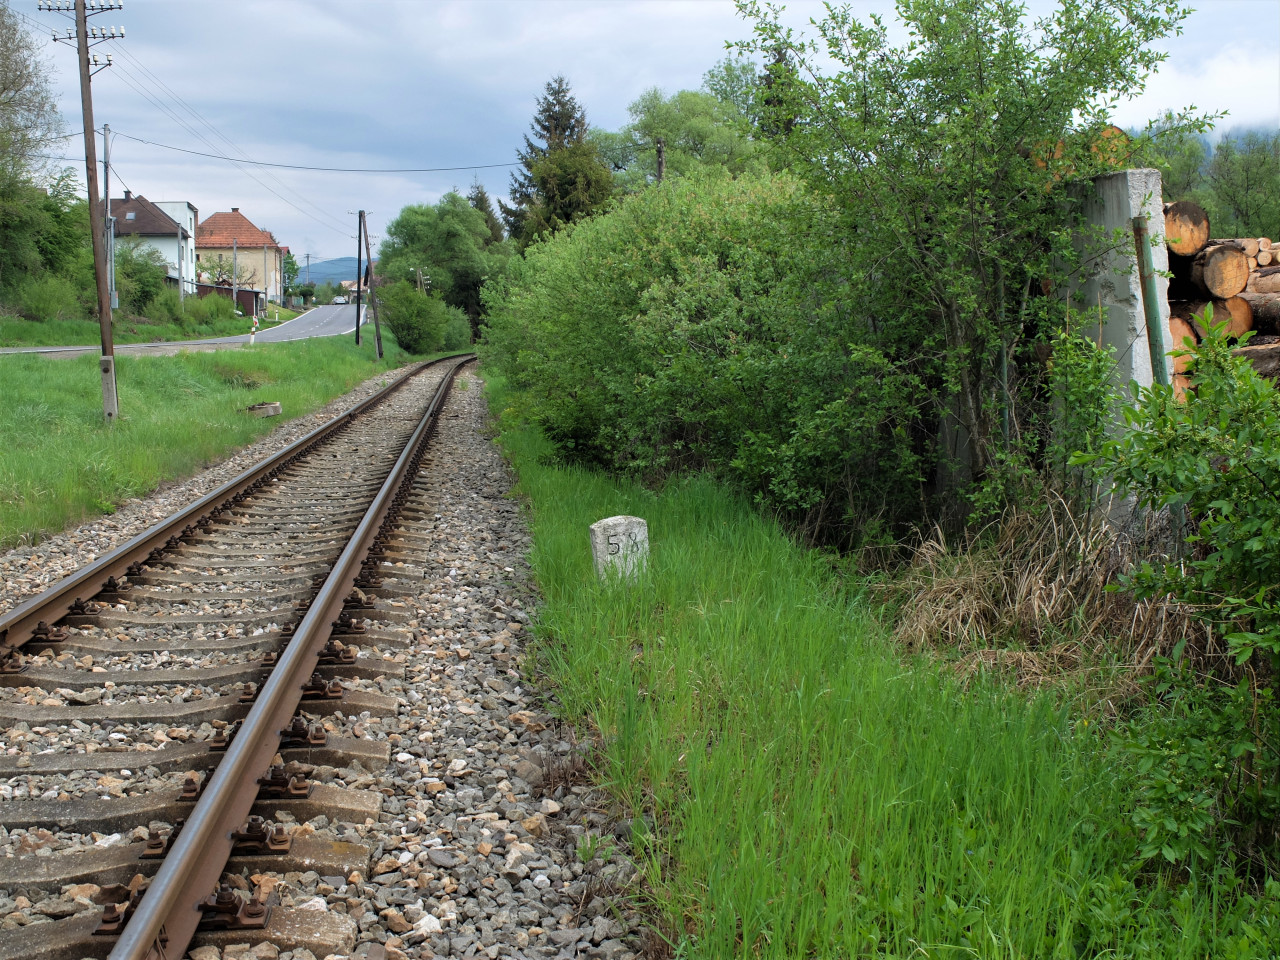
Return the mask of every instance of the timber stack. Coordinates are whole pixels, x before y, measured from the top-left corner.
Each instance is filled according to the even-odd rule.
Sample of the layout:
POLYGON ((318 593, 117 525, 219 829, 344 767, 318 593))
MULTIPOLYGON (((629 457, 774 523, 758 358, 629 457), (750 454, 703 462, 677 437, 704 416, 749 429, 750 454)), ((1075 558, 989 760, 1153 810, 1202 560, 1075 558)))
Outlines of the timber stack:
MULTIPOLYGON (((1208 305, 1212 305, 1213 322, 1227 321, 1226 335, 1236 338, 1250 331, 1267 336, 1280 336, 1280 243, 1274 246, 1269 238, 1240 238, 1212 239, 1208 215, 1197 203, 1180 200, 1164 207, 1166 239, 1171 277, 1168 292, 1171 315, 1170 330, 1175 349, 1188 338, 1198 344, 1207 334, 1202 321, 1208 305)), ((1244 348, 1261 374, 1275 379, 1280 373, 1280 346, 1261 344, 1244 348)), ((1174 357, 1175 387, 1181 395, 1189 386, 1186 357, 1174 357)))

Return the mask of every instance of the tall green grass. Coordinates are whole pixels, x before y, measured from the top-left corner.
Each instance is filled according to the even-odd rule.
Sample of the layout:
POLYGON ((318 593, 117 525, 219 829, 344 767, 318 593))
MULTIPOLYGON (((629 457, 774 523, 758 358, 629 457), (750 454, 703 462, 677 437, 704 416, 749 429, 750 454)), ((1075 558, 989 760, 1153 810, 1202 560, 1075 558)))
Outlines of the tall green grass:
MULTIPOLYGON (((1280 941, 1280 884, 1250 893, 1230 873, 1193 877, 1141 872, 1128 811, 1129 771, 1101 731, 1045 696, 1026 696, 981 676, 966 685, 938 663, 909 657, 890 644, 864 597, 837 577, 827 557, 798 548, 774 525, 710 482, 694 478, 656 494, 607 476, 555 464, 549 446, 512 411, 503 414, 501 439, 532 507, 534 573, 544 597, 535 627, 537 666, 546 672, 568 717, 600 733, 599 775, 623 807, 646 814, 633 838, 654 911, 676 957, 1142 957, 1271 957, 1280 941), (587 525, 615 513, 640 515, 648 520, 652 550, 648 574, 634 586, 596 581, 589 554, 587 525)), ((495 408, 513 400, 496 387, 495 408)))
POLYGON ((217 352, 185 353, 168 357, 116 356, 120 419, 113 427, 103 424, 100 376, 95 355, 59 361, 32 355, 0 355, 0 547, 37 539, 94 515, 112 511, 121 500, 147 493, 161 482, 186 475, 281 424, 282 418, 259 419, 242 412, 248 405, 262 401, 281 401, 285 420, 307 414, 376 372, 394 368, 406 355, 390 343, 385 361, 374 363, 371 338, 359 349, 346 338, 326 338, 217 352))

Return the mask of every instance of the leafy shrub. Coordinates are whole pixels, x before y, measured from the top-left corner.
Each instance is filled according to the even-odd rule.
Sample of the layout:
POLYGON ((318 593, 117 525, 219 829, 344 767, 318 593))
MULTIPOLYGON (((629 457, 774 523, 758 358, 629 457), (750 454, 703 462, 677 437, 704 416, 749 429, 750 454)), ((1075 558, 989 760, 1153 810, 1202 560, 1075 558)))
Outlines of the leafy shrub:
POLYGON ((231 299, 215 293, 202 297, 190 297, 186 299, 185 308, 188 321, 191 325, 205 325, 220 320, 230 320, 236 315, 231 299))
POLYGON ((1210 820, 1241 825, 1233 835, 1247 847, 1275 847, 1280 836, 1280 725, 1274 689, 1280 682, 1280 550, 1280 496, 1280 394, 1255 372, 1249 360, 1234 353, 1220 325, 1211 324, 1211 312, 1205 321, 1212 333, 1197 347, 1190 348, 1195 389, 1181 403, 1169 386, 1143 390, 1137 408, 1126 413, 1129 429, 1096 456, 1078 458, 1112 474, 1120 488, 1135 494, 1140 507, 1187 518, 1189 551, 1164 563, 1143 563, 1126 582, 1141 597, 1169 595, 1191 606, 1223 642, 1237 671, 1221 670, 1229 682, 1201 691, 1196 677, 1185 670, 1165 677, 1162 689, 1174 702, 1171 732, 1158 744, 1136 743, 1147 780, 1142 802, 1147 836, 1144 850, 1178 860, 1209 852, 1210 820))
POLYGON ((597 463, 655 480, 683 470, 712 470, 812 529, 827 526, 852 540, 875 530, 865 518, 882 516, 891 522, 917 510, 923 494, 913 424, 921 415, 923 388, 912 372, 867 344, 866 321, 839 299, 840 253, 822 203, 789 177, 759 174, 734 179, 709 174, 665 183, 531 247, 510 276, 486 287, 488 355, 526 395, 531 413, 566 458, 597 463))
POLYGON ((466 316, 462 311, 447 305, 436 295, 425 295, 405 280, 382 289, 379 293, 383 313, 387 326, 401 347, 410 353, 423 354, 439 350, 442 346, 447 325, 459 317, 466 324, 466 316))
POLYGON ((191 321, 184 308, 182 300, 177 289, 171 288, 165 288, 154 297, 147 309, 147 317, 155 323, 168 324, 175 324, 183 328, 191 321))
POLYGON ((471 326, 464 311, 452 307, 443 332, 443 350, 462 350, 468 348, 471 343, 471 326))
POLYGON ((74 285, 63 277, 47 274, 27 281, 18 289, 18 305, 20 315, 26 319, 36 321, 69 319, 83 316, 84 312, 78 299, 74 285))
POLYGON ((145 246, 136 238, 124 238, 117 243, 115 255, 116 265, 116 283, 121 309, 138 314, 145 313, 149 305, 163 290, 167 270, 163 255, 155 249, 145 246))

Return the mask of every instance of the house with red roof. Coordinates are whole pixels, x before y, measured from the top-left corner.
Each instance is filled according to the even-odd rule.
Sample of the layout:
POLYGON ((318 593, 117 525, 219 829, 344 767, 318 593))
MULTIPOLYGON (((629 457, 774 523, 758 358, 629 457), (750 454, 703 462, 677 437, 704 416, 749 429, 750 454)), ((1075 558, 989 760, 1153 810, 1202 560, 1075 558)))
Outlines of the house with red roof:
POLYGON ((203 281, 216 284, 222 281, 229 286, 231 282, 231 264, 235 264, 235 285, 264 291, 268 300, 281 302, 283 298, 283 251, 273 234, 254 225, 236 206, 229 212, 214 213, 197 226, 195 243, 197 267, 203 281))

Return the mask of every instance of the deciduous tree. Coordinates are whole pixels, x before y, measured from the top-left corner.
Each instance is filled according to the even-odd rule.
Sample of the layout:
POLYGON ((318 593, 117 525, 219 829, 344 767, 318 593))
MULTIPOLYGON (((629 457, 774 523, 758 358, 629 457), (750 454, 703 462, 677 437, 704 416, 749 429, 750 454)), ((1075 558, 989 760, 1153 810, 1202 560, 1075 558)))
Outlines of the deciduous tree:
POLYGON ((1226 136, 1219 141, 1207 166, 1206 177, 1211 186, 1216 209, 1211 211, 1211 221, 1215 235, 1249 237, 1269 236, 1280 240, 1280 133, 1265 135, 1256 131, 1249 131, 1237 136, 1226 136))
POLYGON ((660 138, 664 144, 666 176, 685 176, 704 166, 721 166, 735 173, 743 171, 757 152, 759 143, 748 139, 749 128, 735 105, 707 92, 685 90, 666 97, 658 88, 651 88, 628 106, 631 122, 616 134, 592 131, 592 140, 613 169, 618 183, 626 190, 634 190, 654 181, 657 175, 656 146, 660 138))
POLYGON ((865 341, 882 345, 895 359, 912 363, 933 385, 938 423, 951 423, 960 436, 957 477, 980 479, 999 464, 1004 410, 1015 401, 1003 372, 1034 329, 1036 313, 1055 302, 1036 302, 1039 285, 1071 251, 1062 208, 1068 180, 1106 169, 1106 152, 1091 150, 1117 102, 1138 94, 1164 56, 1153 44, 1176 30, 1188 11, 1165 0, 1062 0, 1053 11, 1034 19, 1018 0, 900 0, 896 9, 907 39, 896 45, 879 16, 860 21, 848 7, 829 7, 812 41, 797 36, 780 22, 776 8, 744 0, 739 9, 755 23, 755 38, 742 49, 771 60, 763 123, 806 181, 842 215, 838 241, 845 253, 849 307, 863 318, 865 341))
POLYGON ((434 205, 412 205, 405 207, 387 227, 387 236, 380 246, 377 273, 390 281, 416 279, 419 271, 429 280, 431 292, 439 294, 445 302, 466 312, 474 332, 478 331, 481 315, 480 289, 488 279, 503 274, 511 249, 506 241, 494 242, 492 229, 482 211, 456 192, 448 192, 434 205))
POLYGON ((283 258, 282 269, 284 283, 284 287, 286 295, 294 295, 294 286, 300 271, 299 266, 291 251, 285 254, 283 258))
POLYGON ((0 185, 31 179, 45 167, 39 155, 61 128, 56 102, 49 84, 47 65, 41 57, 41 46, 36 43, 17 16, 6 3, 0 3, 0 185))

